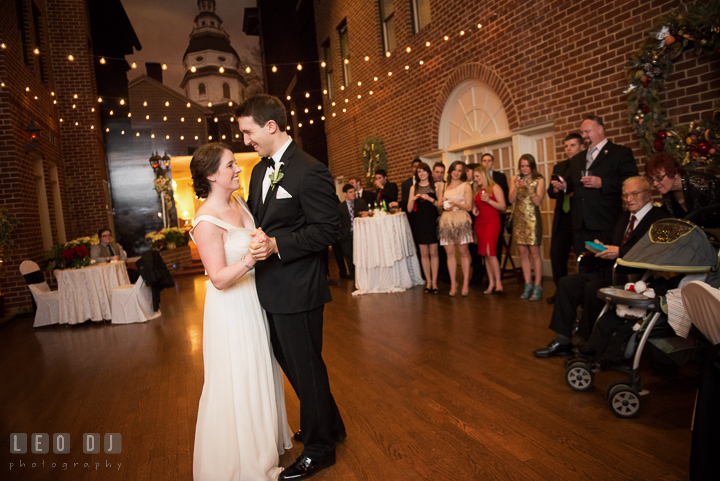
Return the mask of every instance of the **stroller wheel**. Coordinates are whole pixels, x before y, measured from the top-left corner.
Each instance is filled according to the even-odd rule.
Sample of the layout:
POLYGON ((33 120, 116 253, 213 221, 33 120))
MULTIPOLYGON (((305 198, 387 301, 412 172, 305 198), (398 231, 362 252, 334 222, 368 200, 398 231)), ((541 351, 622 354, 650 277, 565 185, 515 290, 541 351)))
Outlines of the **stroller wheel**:
POLYGON ((580 392, 587 391, 592 388, 594 381, 594 374, 587 363, 581 360, 578 360, 569 364, 566 370, 566 383, 574 390, 580 392))
POLYGON ((623 418, 632 418, 638 415, 641 405, 640 397, 636 391, 631 388, 629 384, 623 381, 617 381, 608 386, 606 394, 609 406, 616 416, 623 418))

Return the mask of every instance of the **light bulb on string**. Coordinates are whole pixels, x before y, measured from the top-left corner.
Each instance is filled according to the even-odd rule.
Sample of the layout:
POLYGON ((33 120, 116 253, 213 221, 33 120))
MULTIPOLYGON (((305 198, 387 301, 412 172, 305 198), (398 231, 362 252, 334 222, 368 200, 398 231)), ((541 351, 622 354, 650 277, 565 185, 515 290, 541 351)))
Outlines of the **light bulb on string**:
POLYGON ((94 130, 94 125, 91 125, 91 130, 94 130))
POLYGON ((140 133, 138 132, 136 132, 136 137, 139 137, 140 135, 140 133))
POLYGON ((166 63, 165 65, 163 62, 162 66, 162 70, 167 70, 168 67, 166 63))
POLYGON ((345 86, 343 86, 345 85, 341 86, 341 91, 344 91, 345 90, 345 86))
POLYGON ((33 49, 33 53, 36 55, 39 55, 40 53, 39 47, 38 49, 37 47, 33 49))
POLYGON ((319 110, 323 109, 322 108, 322 105, 318 105, 317 108, 319 110))
POLYGON ((180 140, 184 140, 184 136, 180 136, 180 140))
POLYGON ((106 128, 106 132, 110 132, 110 129, 108 128, 106 128))
POLYGON ((346 112, 347 111, 346 108, 342 108, 344 109, 341 111, 346 112))
POLYGON ((132 62, 131 67, 133 69, 137 69, 137 65, 136 62, 132 62))
POLYGON ((216 123, 217 123, 219 119, 216 117, 214 119, 215 124, 216 123))
POLYGON ((337 104, 333 101, 331 105, 334 106, 337 104))
POLYGON ((99 62, 104 65, 105 63, 106 65, 106 61, 104 57, 101 57, 101 60, 100 58, 99 62))
POLYGON ((312 119, 308 122, 311 124, 315 123, 314 122, 312 119))
POLYGON ((103 100, 100 96, 97 100, 98 103, 102 103, 103 101, 103 100))
POLYGON ((6 49, 7 47, 5 43, 1 43, 0 46, 1 49, 6 49))
POLYGON ((460 31, 460 36, 464 36, 465 35, 465 31, 463 30, 460 31))
POLYGON ((378 77, 376 75, 373 79, 374 81, 378 81, 378 77))
POLYGON ((336 115, 336 113, 332 113, 332 116, 335 117, 336 115))
POLYGON ((447 41, 449 40, 449 36, 444 36, 444 40, 447 41))
POLYGON ((239 138, 239 134, 235 134, 235 137, 236 139, 239 138))
POLYGON ((208 136, 208 140, 212 140, 212 136, 210 136, 212 135, 208 136))
POLYGON ((388 76, 392 76, 392 72, 390 70, 388 73, 388 76))
POLYGON ((327 89, 324 89, 323 91, 323 95, 327 95, 328 92, 327 89))
MULTIPOLYGON (((51 96, 55 97, 53 96, 55 96, 55 92, 53 92, 55 91, 51 92, 51 96)), ((4 87, 4 82, 3 85, 4 87)))
POLYGON ((226 139, 226 135, 222 135, 222 139, 225 140, 226 139))
POLYGON ((348 101, 350 100, 346 98, 344 101, 346 103, 350 102, 348 101))
POLYGON ((389 51, 386 52, 386 57, 390 57, 391 56, 391 52, 389 51))
POLYGON ((364 59, 365 61, 369 61, 370 57, 369 56, 365 56, 364 59))
POLYGON ((285 98, 289 101, 291 100, 291 96, 289 95, 285 98))
POLYGON ((224 67, 221 66, 219 69, 219 73, 224 73, 225 70, 224 67))
POLYGON ((359 100, 361 98, 361 94, 358 94, 357 97, 359 100))
POLYGON ((425 45, 426 47, 430 47, 431 46, 431 42, 427 41, 426 41, 425 45))
POLYGON ((164 116, 163 119, 163 121, 167 121, 167 116, 164 116))
POLYGON ((290 113, 292 117, 293 116, 295 115, 295 111, 293 110, 292 109, 290 113))
POLYGON ((277 72, 277 67, 273 65, 271 70, 273 71, 271 72, 277 72))
POLYGON ((304 111, 305 113, 309 113, 309 109, 307 108, 305 108, 304 111))
POLYGON ((361 86, 362 84, 361 80, 360 82, 359 80, 357 83, 358 86, 361 86))
POLYGON ((125 105, 125 101, 124 99, 120 99, 120 100, 119 104, 121 105, 125 105))
POLYGON ((114 111, 112 109, 109 113, 109 115, 112 115, 110 116, 114 115, 114 111))
POLYGON ((155 138, 155 134, 153 134, 155 133, 151 134, 151 139, 154 139, 155 138))
POLYGON ((212 107, 212 102, 208 102, 208 107, 212 107))
POLYGON ((74 56, 70 54, 71 55, 67 55, 69 56, 67 57, 69 61, 74 61, 74 56))
POLYGON ((300 64, 298 64, 297 67, 296 67, 298 71, 301 71, 302 69, 302 65, 300 64))
POLYGON ((129 112, 127 116, 129 118, 133 115, 129 112))
POLYGON ((373 91, 372 90, 368 92, 370 93, 368 94, 373 95, 373 91))
POLYGON ((74 94, 73 97, 75 99, 79 98, 78 97, 78 94, 74 94))
POLYGON ((166 140, 169 140, 170 138, 170 136, 168 135, 166 135, 166 140))
POLYGON ((230 122, 234 122, 235 118, 234 120, 234 117, 231 117, 230 120, 230 122))
POLYGON ((196 135, 194 138, 194 140, 198 140, 200 138, 196 135))
POLYGON ((166 107, 169 107, 169 101, 166 101, 165 104, 166 107))
POLYGON ((302 123, 298 123, 298 127, 301 128, 303 124, 302 123))
POLYGON ((478 29, 481 29, 482 28, 482 24, 480 22, 477 26, 478 29))
POLYGON ((147 104, 147 101, 144 101, 143 103, 143 107, 144 105, 146 108, 147 104))
POLYGON ((409 53, 411 52, 411 47, 408 46, 406 49, 406 52, 409 53))
POLYGON ((419 62, 419 65, 423 65, 424 63, 423 59, 422 61, 421 59, 419 62))
POLYGON ((305 95, 306 98, 309 98, 310 97, 310 93, 308 92, 306 92, 305 95))
POLYGON ((410 66, 409 68, 409 65, 407 65, 403 68, 405 68, 405 70, 409 70, 410 66))
POLYGON ((198 123, 201 123, 202 121, 202 120, 200 117, 197 119, 198 123))
POLYGON ((150 118, 150 116, 148 115, 146 115, 146 120, 149 120, 150 118))
POLYGON ((193 73, 195 73, 197 69, 196 68, 195 66, 191 66, 190 71, 193 73))
POLYGON ((25 89, 26 92, 29 92, 30 90, 29 86, 28 88, 27 86, 25 89))
POLYGON ((93 108, 95 107, 91 108, 91 112, 95 112, 95 108, 93 108))

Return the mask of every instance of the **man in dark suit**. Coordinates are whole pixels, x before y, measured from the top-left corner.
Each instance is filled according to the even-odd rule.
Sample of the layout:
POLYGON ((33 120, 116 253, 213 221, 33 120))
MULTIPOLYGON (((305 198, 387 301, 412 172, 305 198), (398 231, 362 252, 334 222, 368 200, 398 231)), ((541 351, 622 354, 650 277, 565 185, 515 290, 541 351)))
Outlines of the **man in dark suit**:
POLYGON ((622 197, 628 210, 619 215, 612 237, 612 245, 605 245, 606 249, 595 256, 594 268, 591 272, 575 274, 561 278, 556 295, 556 299, 549 328, 557 333, 556 339, 550 342, 546 348, 534 350, 535 357, 550 357, 566 354, 572 351, 572 329, 575 322, 577 307, 583 303, 583 314, 577 336, 587 340, 604 303, 596 297, 597 289, 609 286, 612 282, 612 268, 616 259, 625 255, 648 230, 654 222, 669 216, 665 210, 653 206, 652 199, 651 186, 644 177, 633 177, 626 180, 622 187, 622 197))
POLYGON ((335 463, 335 442, 345 438, 345 427, 331 392, 326 368, 322 356, 323 305, 332 300, 321 253, 338 238, 340 224, 334 184, 328 168, 300 149, 286 133, 286 112, 281 100, 262 93, 248 98, 238 109, 237 116, 245 144, 253 146, 263 160, 254 167, 250 180, 248 204, 259 228, 254 233, 249 253, 256 259, 256 281, 259 301, 267 313, 273 352, 300 400, 300 430, 295 436, 305 443, 301 456, 280 474, 279 479, 304 479, 335 463))
POLYGON ((372 207, 374 204, 376 198, 374 193, 364 188, 363 182, 357 178, 351 178, 348 182, 352 185, 355 191, 355 195, 357 199, 363 199, 367 203, 368 207, 372 207))
POLYGON ((354 279, 355 273, 353 258, 353 228, 354 218, 359 216, 364 217, 368 215, 368 205, 364 200, 356 197, 355 190, 351 184, 345 184, 342 188, 345 200, 338 205, 338 209, 340 214, 340 231, 339 242, 341 249, 341 258, 336 257, 341 273, 346 272, 348 278, 354 279))
MULTIPOLYGON (((438 251, 439 263, 438 278, 440 281, 449 283, 450 279, 447 264, 447 254, 445 248, 440 248, 438 251)), ((439 183, 443 184, 445 181, 445 173, 446 169, 444 164, 441 162, 436 162, 433 166, 433 179, 436 184, 439 183)))
POLYGON ((398 207, 398 188, 396 183, 390 182, 388 180, 386 171, 380 169, 375 172, 375 179, 374 183, 377 189, 375 196, 375 205, 379 205, 380 201, 384 201, 389 207, 398 207))
MULTIPOLYGON (((571 195, 557 189, 550 183, 547 193, 549 197, 555 199, 555 207, 551 235, 550 255, 553 279, 557 290, 559 280, 568 274, 568 258, 573 245, 573 233, 571 211, 571 195)), ((567 160, 561 161, 554 166, 551 179, 560 181, 568 177, 569 160, 582 151, 582 135, 575 133, 570 133, 564 140, 564 147, 567 160)), ((554 295, 547 298, 548 305, 554 303, 554 295)))
POLYGON ((584 242, 598 239, 604 242, 610 242, 615 224, 622 211, 622 204, 620 197, 623 180, 639 174, 631 149, 613 143, 606 139, 603 120, 599 116, 590 115, 581 123, 581 134, 588 151, 579 153, 570 160, 568 176, 564 182, 553 183, 553 187, 573 194, 573 204, 572 215, 574 234, 574 246, 577 254, 585 251, 584 242))
POLYGON ((401 192, 402 196, 400 200, 400 206, 403 212, 407 212, 407 208, 408 200, 410 189, 414 184, 415 174, 418 167, 422 162, 421 158, 416 158, 411 162, 412 168, 412 173, 410 177, 401 183, 401 192))

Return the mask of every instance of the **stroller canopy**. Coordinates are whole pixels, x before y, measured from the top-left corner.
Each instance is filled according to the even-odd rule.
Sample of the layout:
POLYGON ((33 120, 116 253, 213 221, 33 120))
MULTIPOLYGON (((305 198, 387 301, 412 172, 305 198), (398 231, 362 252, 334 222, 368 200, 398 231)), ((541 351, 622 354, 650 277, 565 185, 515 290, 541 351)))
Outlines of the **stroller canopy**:
POLYGON ((627 253, 622 259, 618 259, 618 264, 629 267, 681 273, 699 273, 708 272, 718 264, 718 255, 703 230, 691 222, 679 219, 669 218, 656 221, 648 231, 627 253))

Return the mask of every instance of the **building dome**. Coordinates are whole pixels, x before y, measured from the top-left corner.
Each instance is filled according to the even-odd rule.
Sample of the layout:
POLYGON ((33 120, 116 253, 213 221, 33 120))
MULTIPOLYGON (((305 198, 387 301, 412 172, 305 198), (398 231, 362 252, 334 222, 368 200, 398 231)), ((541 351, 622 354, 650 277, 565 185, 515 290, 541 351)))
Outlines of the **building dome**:
POLYGON ((184 89, 187 97, 199 103, 207 103, 220 104, 232 101, 240 103, 243 99, 247 83, 240 72, 241 64, 238 54, 231 45, 229 36, 222 27, 222 20, 215 12, 216 5, 214 0, 198 0, 199 13, 194 20, 194 26, 190 35, 190 41, 183 58, 185 74, 180 87, 184 89))

